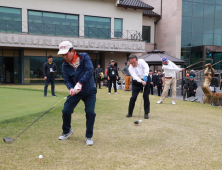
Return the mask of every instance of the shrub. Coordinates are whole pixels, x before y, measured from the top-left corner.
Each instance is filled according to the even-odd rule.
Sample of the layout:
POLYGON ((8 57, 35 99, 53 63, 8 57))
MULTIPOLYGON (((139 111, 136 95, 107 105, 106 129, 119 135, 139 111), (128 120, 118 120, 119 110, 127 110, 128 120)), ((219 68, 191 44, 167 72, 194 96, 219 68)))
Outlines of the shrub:
POLYGON ((217 105, 222 105, 222 93, 213 93, 215 94, 208 95, 207 98, 207 102, 211 104, 215 105, 219 106, 217 105))

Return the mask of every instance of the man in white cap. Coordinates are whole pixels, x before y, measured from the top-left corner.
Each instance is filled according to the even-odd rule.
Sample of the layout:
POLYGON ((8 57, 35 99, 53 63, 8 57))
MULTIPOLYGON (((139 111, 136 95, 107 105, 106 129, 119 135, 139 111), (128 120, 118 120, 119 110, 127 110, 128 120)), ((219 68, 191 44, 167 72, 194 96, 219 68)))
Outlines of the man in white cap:
POLYGON ((59 138, 59 140, 66 140, 73 132, 71 125, 71 115, 74 109, 81 99, 85 103, 86 121, 86 132, 85 137, 86 145, 93 145, 93 141, 92 139, 93 133, 93 129, 96 115, 94 111, 95 107, 97 90, 94 85, 94 79, 93 75, 94 71, 92 62, 90 56, 86 53, 77 53, 73 48, 72 44, 68 41, 63 41, 59 46, 59 50, 58 55, 62 55, 65 61, 63 62, 62 66, 63 78, 66 85, 69 90, 69 95, 65 103, 64 102, 64 107, 62 111, 63 115, 63 123, 62 127, 63 131, 62 135, 59 138))
POLYGON ((172 104, 175 105, 176 103, 175 104, 176 96, 176 72, 183 71, 185 71, 185 68, 178 68, 174 63, 170 61, 165 57, 163 57, 162 60, 162 65, 163 63, 162 69, 164 70, 165 74, 165 84, 164 89, 161 96, 159 101, 156 103, 158 104, 162 103, 164 100, 168 92, 170 86, 171 84, 172 92, 172 104))

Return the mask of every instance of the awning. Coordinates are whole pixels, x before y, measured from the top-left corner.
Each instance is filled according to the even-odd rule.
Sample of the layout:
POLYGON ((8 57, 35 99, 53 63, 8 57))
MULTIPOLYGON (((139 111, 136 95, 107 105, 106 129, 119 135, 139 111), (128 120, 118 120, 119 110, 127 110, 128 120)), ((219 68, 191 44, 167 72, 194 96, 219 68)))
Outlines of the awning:
POLYGON ((143 59, 150 65, 162 65, 162 57, 167 57, 167 59, 173 62, 177 65, 186 65, 186 61, 182 60, 172 56, 165 54, 164 53, 165 51, 154 49, 156 50, 148 51, 147 54, 143 55, 137 58, 142 59, 143 59))

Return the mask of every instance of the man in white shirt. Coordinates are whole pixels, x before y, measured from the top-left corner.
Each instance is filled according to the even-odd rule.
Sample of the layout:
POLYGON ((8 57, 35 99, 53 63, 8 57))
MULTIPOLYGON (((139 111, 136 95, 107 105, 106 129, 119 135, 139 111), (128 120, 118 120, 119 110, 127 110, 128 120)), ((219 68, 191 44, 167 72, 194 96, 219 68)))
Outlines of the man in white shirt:
POLYGON ((178 68, 174 63, 170 61, 165 57, 163 57, 162 60, 162 65, 163 63, 162 69, 164 70, 165 74, 165 83, 164 90, 163 90, 160 100, 156 103, 158 104, 162 103, 164 100, 168 92, 168 90, 171 84, 172 92, 172 104, 175 105, 176 103, 175 104, 176 96, 176 72, 183 71, 185 71, 185 68, 178 68))
POLYGON ((126 117, 132 117, 133 112, 136 100, 139 93, 143 91, 144 106, 144 110, 145 114, 144 113, 144 118, 147 119, 149 118, 150 107, 149 94, 150 89, 150 85, 149 78, 147 81, 147 77, 149 73, 149 67, 147 63, 142 59, 138 59, 136 55, 133 54, 129 56, 129 63, 130 61, 129 71, 133 79, 132 84, 132 96, 130 99, 129 103, 128 114, 127 113, 126 117), (143 89, 144 87, 144 91, 143 89))

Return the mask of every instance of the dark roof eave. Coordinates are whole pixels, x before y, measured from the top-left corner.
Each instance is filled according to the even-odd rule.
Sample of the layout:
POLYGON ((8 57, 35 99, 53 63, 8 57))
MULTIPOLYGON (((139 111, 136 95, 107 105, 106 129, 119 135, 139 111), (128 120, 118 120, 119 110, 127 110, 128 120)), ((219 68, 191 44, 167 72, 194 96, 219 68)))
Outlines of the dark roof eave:
POLYGON ((133 6, 127 5, 117 4, 117 7, 130 8, 137 9, 148 10, 152 10, 155 8, 151 7, 153 8, 143 7, 133 6))
POLYGON ((162 16, 158 15, 153 15, 147 14, 143 14, 143 16, 150 17, 155 17, 160 18, 162 16))

